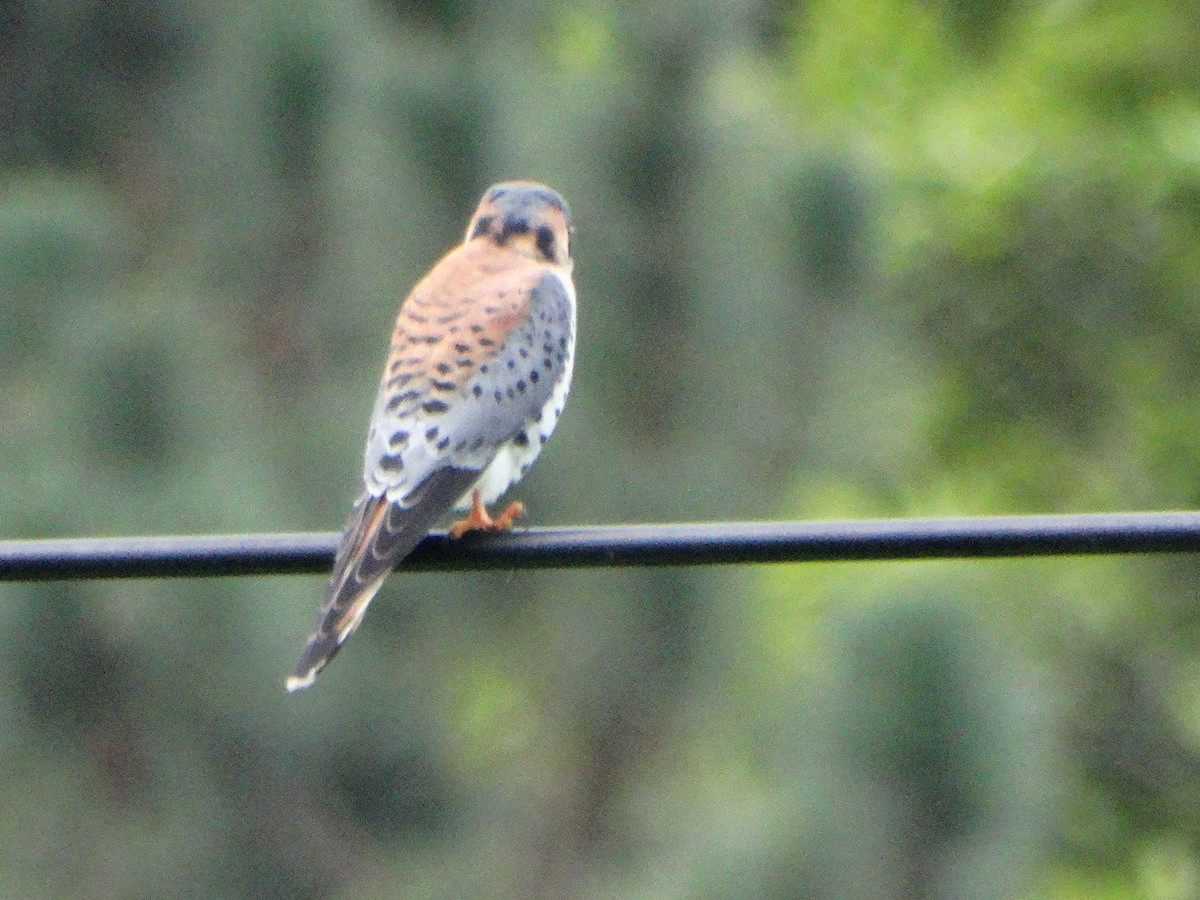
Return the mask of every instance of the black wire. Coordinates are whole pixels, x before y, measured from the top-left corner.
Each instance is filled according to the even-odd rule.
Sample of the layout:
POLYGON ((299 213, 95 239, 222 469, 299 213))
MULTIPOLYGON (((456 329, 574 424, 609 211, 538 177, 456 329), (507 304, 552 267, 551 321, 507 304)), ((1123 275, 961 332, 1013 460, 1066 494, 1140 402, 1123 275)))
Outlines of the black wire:
MULTIPOLYGON (((470 535, 456 542, 437 532, 424 540, 402 566, 414 571, 625 566, 652 566, 817 561, 976 558, 1086 554, 1200 552, 1200 512, 1158 512, 942 519, 634 525, 522 530, 502 534, 470 535)), ((22 541, 0 541, 0 581, 149 577, 179 577, 326 573, 331 568, 337 535, 331 533, 111 538, 22 541)))

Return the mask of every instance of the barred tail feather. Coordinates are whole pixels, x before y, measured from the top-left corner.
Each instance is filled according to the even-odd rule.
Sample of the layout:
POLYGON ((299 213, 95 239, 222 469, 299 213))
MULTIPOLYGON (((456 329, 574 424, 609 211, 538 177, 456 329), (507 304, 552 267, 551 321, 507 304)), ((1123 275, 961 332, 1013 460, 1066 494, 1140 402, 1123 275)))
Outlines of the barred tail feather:
POLYGON ((340 543, 325 600, 318 614, 316 627, 286 682, 287 691, 292 692, 308 687, 359 625, 370 603, 391 571, 419 544, 432 526, 470 486, 480 473, 471 470, 445 469, 436 473, 400 503, 389 501, 386 496, 363 495, 354 507, 340 543))
POLYGON ((317 629, 310 637, 286 682, 287 692, 293 692, 308 687, 314 682, 317 675, 337 653, 341 646, 358 626, 369 604, 386 579, 386 573, 349 599, 345 612, 333 612, 319 623, 317 629), (337 625, 339 621, 346 623, 339 629, 337 625))

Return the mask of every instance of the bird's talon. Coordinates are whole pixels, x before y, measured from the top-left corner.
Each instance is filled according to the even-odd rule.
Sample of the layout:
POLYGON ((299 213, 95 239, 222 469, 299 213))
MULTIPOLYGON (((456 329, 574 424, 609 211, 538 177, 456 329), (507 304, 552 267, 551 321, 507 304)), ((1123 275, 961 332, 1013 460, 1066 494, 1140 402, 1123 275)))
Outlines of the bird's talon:
POLYGON ((524 515, 525 511, 524 504, 519 501, 513 501, 505 510, 502 514, 494 519, 493 528, 488 530, 507 530, 511 528, 515 519, 524 515))
POLYGON ((513 520, 525 513, 524 505, 519 501, 515 501, 508 506, 503 513, 494 518, 488 512, 480 497, 479 490, 473 491, 471 508, 465 517, 452 523, 448 531, 448 536, 456 540, 471 531, 495 531, 506 530, 512 527, 513 520))

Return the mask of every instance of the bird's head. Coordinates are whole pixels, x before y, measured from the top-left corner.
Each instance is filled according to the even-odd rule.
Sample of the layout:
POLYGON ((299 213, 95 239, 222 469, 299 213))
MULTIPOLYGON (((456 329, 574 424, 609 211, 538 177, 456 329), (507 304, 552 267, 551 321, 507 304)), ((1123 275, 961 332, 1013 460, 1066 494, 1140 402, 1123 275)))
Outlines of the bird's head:
POLYGON ((543 263, 564 267, 571 266, 571 218, 569 206, 558 193, 545 185, 529 181, 511 181, 494 185, 486 191, 468 226, 465 240, 485 239, 543 263))

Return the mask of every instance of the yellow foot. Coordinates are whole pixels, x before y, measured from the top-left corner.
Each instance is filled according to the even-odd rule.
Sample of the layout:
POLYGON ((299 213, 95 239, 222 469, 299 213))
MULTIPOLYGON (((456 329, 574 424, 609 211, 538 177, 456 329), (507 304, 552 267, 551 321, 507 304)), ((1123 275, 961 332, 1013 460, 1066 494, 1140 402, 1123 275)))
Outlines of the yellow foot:
POLYGON ((521 502, 515 501, 508 506, 503 513, 493 519, 481 501, 479 490, 474 490, 472 496, 472 505, 466 517, 454 522, 449 529, 449 537, 456 539, 471 531, 496 531, 509 529, 517 517, 523 515, 525 510, 521 502))

